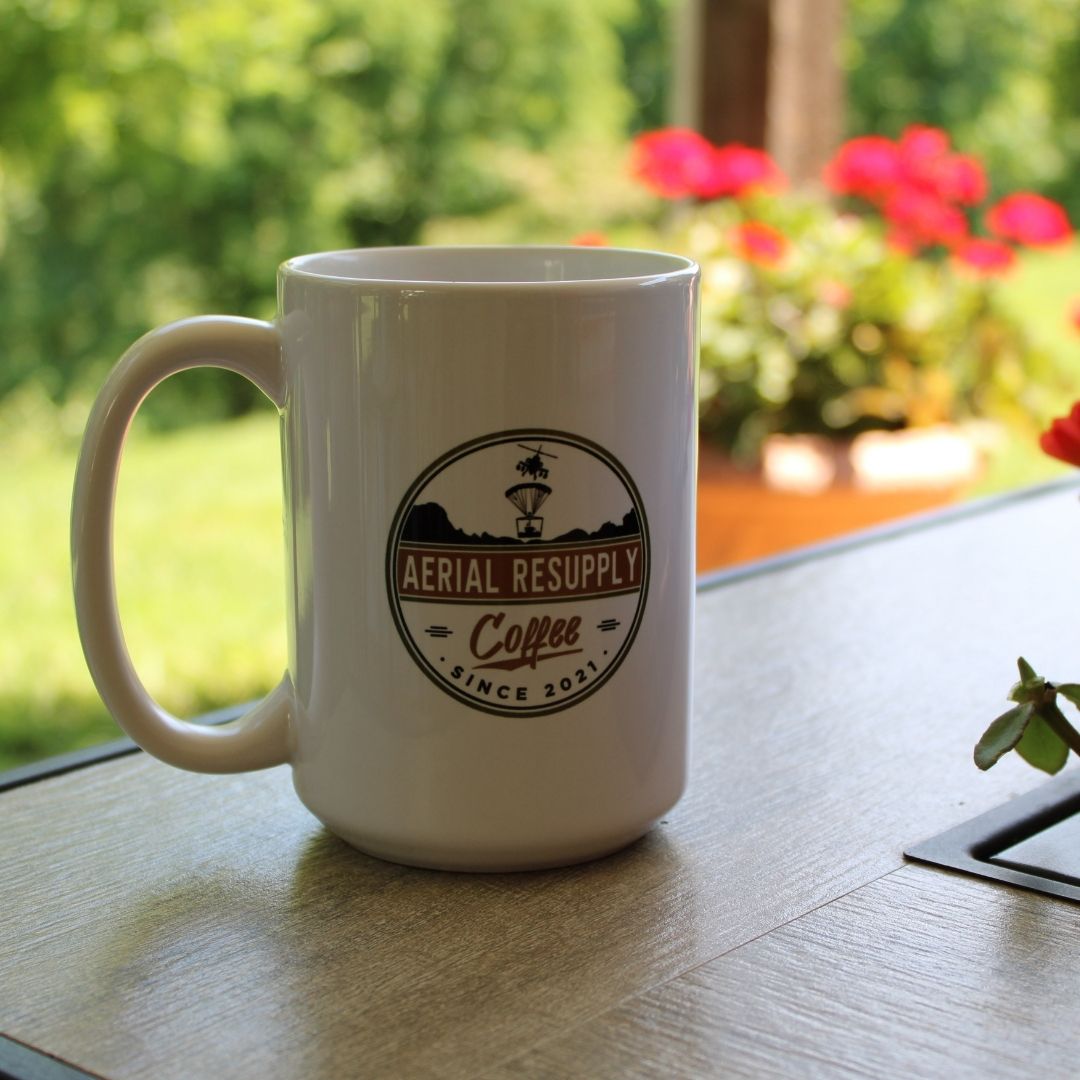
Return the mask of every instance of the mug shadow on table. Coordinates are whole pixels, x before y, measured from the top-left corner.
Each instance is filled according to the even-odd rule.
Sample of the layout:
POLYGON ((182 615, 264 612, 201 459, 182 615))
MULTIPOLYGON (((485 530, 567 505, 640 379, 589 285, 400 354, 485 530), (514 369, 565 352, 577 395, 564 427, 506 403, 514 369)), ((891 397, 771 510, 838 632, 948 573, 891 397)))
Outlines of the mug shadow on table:
POLYGON ((231 1055, 255 1053, 282 1071, 298 1070, 309 1076, 342 1075, 349 1063, 340 1056, 362 1046, 371 1075, 423 1071, 449 1052, 481 1066, 541 1039, 583 1008, 609 1008, 647 980, 663 974, 694 939, 694 873, 662 826, 624 850, 596 861, 562 869, 497 875, 457 874, 404 867, 361 854, 322 828, 304 837, 289 871, 283 858, 274 873, 252 880, 229 868, 213 868, 163 890, 148 889, 127 912, 118 912, 105 977, 96 987, 102 1023, 130 1031, 146 1024, 174 1050, 196 1037, 209 1066, 227 1068, 231 1055))

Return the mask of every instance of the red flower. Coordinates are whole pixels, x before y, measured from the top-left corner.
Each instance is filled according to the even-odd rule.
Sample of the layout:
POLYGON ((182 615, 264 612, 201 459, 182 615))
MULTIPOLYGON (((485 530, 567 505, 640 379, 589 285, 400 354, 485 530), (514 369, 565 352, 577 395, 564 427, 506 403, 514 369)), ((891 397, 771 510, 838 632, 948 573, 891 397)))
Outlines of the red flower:
POLYGON ((949 152, 949 138, 945 132, 936 128, 920 125, 910 125, 903 131, 898 148, 902 180, 905 186, 914 186, 932 194, 941 195, 939 188, 939 174, 949 152))
POLYGON ((948 153, 950 148, 949 135, 943 130, 926 125, 912 124, 904 129, 899 144, 900 153, 905 162, 914 166, 935 160, 948 153))
POLYGON ((837 194, 858 196, 873 202, 881 199, 894 189, 901 176, 900 149, 894 142, 884 137, 871 135, 852 139, 841 146, 825 169, 825 183, 837 194))
POLYGON ((945 202, 936 195, 914 187, 904 186, 894 191, 886 201, 883 212, 888 221, 917 246, 940 244, 952 247, 966 240, 968 233, 968 222, 963 212, 945 202))
POLYGON ((731 196, 740 197, 755 189, 778 189, 787 182, 774 160, 764 151, 734 143, 717 148, 696 131, 680 128, 667 128, 639 135, 633 145, 632 170, 650 189, 667 198, 691 196, 703 199, 713 199, 731 196))
POLYGON ((786 254, 789 246, 788 240, 778 229, 765 223, 757 221, 749 221, 739 225, 733 230, 732 245, 738 255, 747 261, 766 267, 773 267, 780 263, 786 254))
POLYGON ((988 186, 987 178, 981 162, 975 156, 949 152, 949 136, 940 129, 912 124, 905 130, 899 144, 901 164, 904 183, 936 196, 945 202, 963 205, 976 205, 986 197, 988 186))
POLYGON ((667 128, 639 135, 634 141, 632 153, 632 170, 644 183, 658 194, 667 198, 678 198, 692 195, 703 196, 713 182, 712 178, 715 171, 713 146, 700 134, 689 129, 667 128))
POLYGON ((988 181, 982 165, 977 158, 970 155, 958 154, 949 154, 938 163, 935 181, 937 191, 944 199, 962 205, 974 206, 979 203, 986 197, 988 190, 988 181))
POLYGON ((753 190, 776 190, 786 185, 786 179, 774 160, 764 151, 736 143, 732 143, 713 149, 712 168, 704 189, 698 193, 707 199, 728 196, 741 197, 753 190))
MULTIPOLYGON (((825 181, 834 192, 859 196, 880 205, 899 192, 912 190, 946 203, 961 206, 977 204, 985 198, 988 186, 984 169, 976 157, 950 152, 949 136, 941 129, 920 125, 906 127, 898 143, 879 136, 867 136, 853 139, 842 146, 826 169, 825 181)), ((950 226, 949 233, 955 232, 954 226, 950 226)))
POLYGON ((987 223, 990 230, 1000 238, 1032 246, 1048 246, 1064 242, 1072 236, 1072 229, 1064 209, 1056 203, 1033 192, 1018 192, 1003 198, 987 212, 987 223))
POLYGON ((954 256, 957 262, 983 276, 1003 275, 1012 268, 1016 259, 1015 251, 1009 245, 984 238, 971 238, 955 249, 954 256))
POLYGON ((1073 301, 1069 317, 1072 327, 1078 332, 1080 332, 1080 297, 1073 301))
POLYGON ((1069 417, 1053 419, 1051 427, 1040 436, 1040 447, 1047 454, 1073 465, 1080 466, 1080 401, 1072 406, 1069 417))
POLYGON ((605 234, 598 231, 591 231, 577 235, 571 240, 571 244, 578 246, 608 246, 609 242, 605 234))

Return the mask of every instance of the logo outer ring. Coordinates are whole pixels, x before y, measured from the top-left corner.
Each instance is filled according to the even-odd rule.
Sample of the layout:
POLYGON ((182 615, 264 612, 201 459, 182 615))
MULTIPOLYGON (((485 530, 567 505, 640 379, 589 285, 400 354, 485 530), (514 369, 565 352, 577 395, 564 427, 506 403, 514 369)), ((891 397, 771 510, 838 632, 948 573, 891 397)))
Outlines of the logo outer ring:
POLYGON ((482 436, 455 447, 432 462, 410 486, 399 504, 392 523, 385 561, 387 598, 395 625, 405 647, 422 672, 444 693, 473 710, 503 717, 534 717, 555 714, 578 704, 602 688, 616 672, 629 652, 637 635, 645 611, 650 583, 651 547, 647 519, 639 490, 628 472, 614 456, 591 440, 564 431, 536 427, 513 429, 482 436), (643 556, 641 589, 633 623, 616 656, 601 677, 578 692, 551 705, 520 708, 503 708, 480 701, 457 690, 445 680, 416 645, 407 627, 396 591, 395 578, 395 556, 407 516, 417 496, 437 474, 458 460, 485 447, 530 437, 568 445, 594 456, 615 473, 632 499, 641 527, 643 556))

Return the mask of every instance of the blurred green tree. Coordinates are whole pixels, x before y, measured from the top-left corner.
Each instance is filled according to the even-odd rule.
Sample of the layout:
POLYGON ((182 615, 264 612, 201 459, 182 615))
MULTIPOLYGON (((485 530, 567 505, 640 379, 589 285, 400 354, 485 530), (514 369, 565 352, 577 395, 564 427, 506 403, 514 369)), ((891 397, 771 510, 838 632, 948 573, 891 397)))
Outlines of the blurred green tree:
POLYGON ((1080 156, 1080 132, 1077 128, 1076 100, 1060 96, 1063 82, 1080 87, 1075 61, 1080 33, 1080 3, 1073 0, 914 0, 849 0, 845 59, 849 97, 849 134, 873 133, 894 136, 908 123, 924 123, 946 128, 959 148, 982 156, 998 191, 1032 187, 1054 194, 1076 207, 1080 196, 1073 165, 1080 156))
POLYGON ((1052 114, 1058 151, 1065 165, 1050 189, 1050 193, 1067 205, 1073 222, 1080 221, 1080 4, 1069 33, 1062 33, 1057 42, 1049 81, 1053 89, 1053 105, 1052 114))
MULTIPOLYGON (((482 0, 328 0, 300 5, 257 0, 0 0, 4 52, 0 73, 0 396, 32 377, 58 398, 81 380, 92 383, 136 336, 158 322, 204 310, 263 316, 273 311, 273 268, 283 257, 326 247, 412 243, 430 215, 478 214, 514 199, 514 169, 504 166, 508 151, 521 155, 622 139, 631 123, 636 101, 624 83, 624 65, 636 65, 638 103, 654 108, 657 95, 648 27, 662 17, 666 0, 524 0, 515 4, 482 0)), ((181 397, 157 394, 159 417, 200 396, 200 416, 241 411, 252 398, 242 381, 195 372, 184 378, 181 397)))
POLYGON ((670 120, 669 108, 673 42, 673 9, 682 0, 635 0, 632 9, 616 23, 624 54, 625 83, 634 99, 634 109, 631 121, 631 133, 662 127, 670 120))

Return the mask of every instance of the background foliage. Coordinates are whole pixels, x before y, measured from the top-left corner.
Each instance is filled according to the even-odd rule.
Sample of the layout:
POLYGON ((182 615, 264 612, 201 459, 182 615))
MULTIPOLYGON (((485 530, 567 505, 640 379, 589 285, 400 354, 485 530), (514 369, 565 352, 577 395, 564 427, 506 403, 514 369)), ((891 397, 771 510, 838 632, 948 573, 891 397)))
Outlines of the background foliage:
MULTIPOLYGON (((56 399, 81 382, 90 385, 135 337, 157 323, 203 310, 265 316, 274 310, 274 267, 286 256, 331 247, 414 243, 431 217, 481 214, 515 201, 521 177, 539 157, 573 160, 577 150, 614 154, 629 128, 662 110, 662 0, 538 0, 504 5, 483 0, 336 0, 299 4, 250 0, 0 0, 4 53, 0 68, 0 316, 6 346, 0 356, 0 396, 32 376, 56 399)), ((209 373, 180 380, 151 405, 159 418, 178 414, 179 394, 195 403, 199 418, 241 411, 251 399, 247 385, 209 373)))
MULTIPOLYGON (((273 308, 273 266, 287 255, 334 246, 463 239, 560 239, 632 218, 642 207, 622 181, 622 145, 632 133, 664 124, 671 71, 669 16, 679 0, 534 0, 510 5, 483 0, 328 0, 298 5, 256 0, 0 0, 0 331, 0 398, 30 380, 55 401, 96 385, 105 369, 140 332, 171 318, 208 310, 264 317, 273 308)), ((911 121, 947 128, 957 145, 984 158, 998 191, 1030 186, 1062 200, 1080 220, 1080 4, 1075 0, 849 0, 844 56, 849 88, 849 133, 897 134, 911 121)), ((239 379, 203 371, 175 381, 152 398, 149 409, 160 425, 234 414, 250 408, 252 391, 239 379)))
POLYGON ((1080 220, 1080 7, 1074 0, 848 0, 848 26, 844 54, 848 88, 848 134, 898 135, 907 123, 918 122, 946 128, 956 144, 984 159, 996 187, 994 194, 1017 188, 1034 188, 1065 202, 1074 221, 1080 220))
POLYGON ((1062 375, 1045 350, 1038 348, 999 297, 998 284, 963 272, 941 258, 917 258, 889 247, 879 220, 837 213, 819 200, 763 196, 745 201, 720 200, 689 213, 663 237, 668 247, 691 254, 702 267, 701 382, 702 428, 735 456, 754 461, 764 438, 773 432, 851 437, 863 431, 956 422, 987 416, 1024 430, 1034 442, 1034 421, 1062 400, 1062 375), (748 251, 738 238, 746 220, 775 233, 783 252, 748 251))

